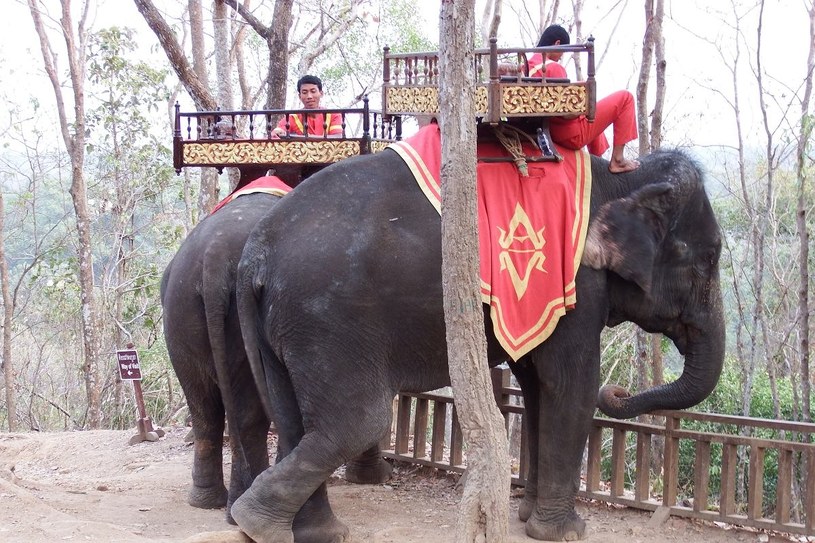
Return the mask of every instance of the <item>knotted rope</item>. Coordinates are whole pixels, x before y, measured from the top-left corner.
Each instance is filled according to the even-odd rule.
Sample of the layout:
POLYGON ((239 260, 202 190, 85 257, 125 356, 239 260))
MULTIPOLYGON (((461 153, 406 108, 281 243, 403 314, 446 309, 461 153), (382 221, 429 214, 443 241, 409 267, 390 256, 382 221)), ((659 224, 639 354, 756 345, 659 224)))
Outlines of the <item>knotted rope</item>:
POLYGON ((510 125, 502 123, 494 127, 494 133, 497 139, 510 154, 521 175, 525 177, 528 176, 528 169, 526 159, 522 146, 521 135, 535 146, 537 145, 536 141, 524 131, 510 125))

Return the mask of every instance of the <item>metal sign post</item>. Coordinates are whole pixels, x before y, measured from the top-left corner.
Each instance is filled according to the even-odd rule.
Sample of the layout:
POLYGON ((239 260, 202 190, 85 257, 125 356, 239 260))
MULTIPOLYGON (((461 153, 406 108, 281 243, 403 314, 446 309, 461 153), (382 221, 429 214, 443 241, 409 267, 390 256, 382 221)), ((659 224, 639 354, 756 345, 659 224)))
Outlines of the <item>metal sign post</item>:
POLYGON ((117 361, 120 377, 124 381, 132 381, 134 389, 139 418, 137 422, 138 433, 129 440, 130 445, 144 441, 156 441, 165 434, 161 428, 154 428, 151 419, 147 416, 140 382, 142 378, 139 364, 138 353, 133 347, 133 343, 128 343, 127 350, 120 350, 116 351, 117 361))

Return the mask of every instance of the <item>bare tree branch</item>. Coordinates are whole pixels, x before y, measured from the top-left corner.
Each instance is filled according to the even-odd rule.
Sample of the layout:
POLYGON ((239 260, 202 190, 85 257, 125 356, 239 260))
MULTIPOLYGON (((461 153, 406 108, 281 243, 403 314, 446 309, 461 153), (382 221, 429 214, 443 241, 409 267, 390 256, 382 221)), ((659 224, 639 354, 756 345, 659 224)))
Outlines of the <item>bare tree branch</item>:
MULTIPOLYGON (((315 60, 331 47, 347 32, 349 28, 359 20, 358 17, 350 17, 350 15, 359 3, 359 0, 354 0, 333 19, 335 23, 329 26, 329 31, 321 34, 314 49, 304 52, 298 65, 298 73, 302 75, 308 72, 315 60)), ((319 28, 319 22, 315 29, 319 28)))
POLYGON ((213 110, 217 109, 217 103, 207 87, 206 83, 201 81, 196 72, 189 63, 181 47, 176 40, 173 32, 151 0, 134 0, 137 8, 157 37, 169 60, 171 65, 193 100, 197 109, 202 111, 213 110))

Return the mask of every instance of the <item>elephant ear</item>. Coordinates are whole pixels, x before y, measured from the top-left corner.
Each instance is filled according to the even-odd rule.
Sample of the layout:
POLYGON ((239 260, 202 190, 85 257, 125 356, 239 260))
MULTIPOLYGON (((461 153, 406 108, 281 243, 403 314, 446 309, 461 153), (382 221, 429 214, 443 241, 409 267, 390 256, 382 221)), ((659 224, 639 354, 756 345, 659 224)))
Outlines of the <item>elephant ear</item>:
POLYGON ((582 260, 583 264, 596 269, 608 269, 616 273, 624 279, 636 283, 646 294, 650 291, 655 260, 659 245, 669 228, 672 207, 675 200, 673 186, 668 183, 659 183, 646 186, 626 197, 608 202, 602 205, 590 223, 582 260))

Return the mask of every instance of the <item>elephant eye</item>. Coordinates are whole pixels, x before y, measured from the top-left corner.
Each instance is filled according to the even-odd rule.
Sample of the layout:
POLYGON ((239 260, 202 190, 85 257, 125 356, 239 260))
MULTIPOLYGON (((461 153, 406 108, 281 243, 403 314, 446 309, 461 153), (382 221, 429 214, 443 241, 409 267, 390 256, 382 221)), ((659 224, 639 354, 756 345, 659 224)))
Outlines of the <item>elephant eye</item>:
POLYGON ((678 240, 673 243, 672 250, 675 256, 680 259, 687 257, 689 249, 688 248, 688 244, 684 241, 678 240))

